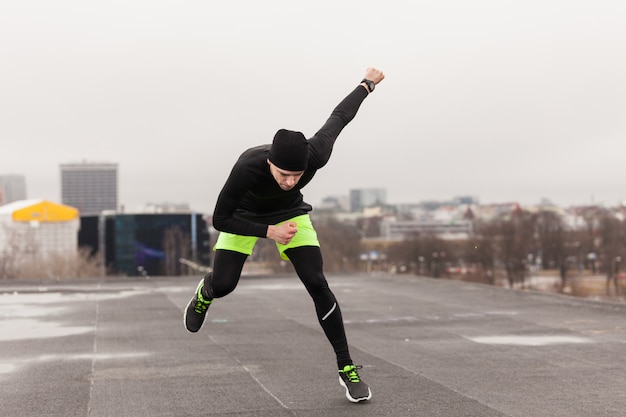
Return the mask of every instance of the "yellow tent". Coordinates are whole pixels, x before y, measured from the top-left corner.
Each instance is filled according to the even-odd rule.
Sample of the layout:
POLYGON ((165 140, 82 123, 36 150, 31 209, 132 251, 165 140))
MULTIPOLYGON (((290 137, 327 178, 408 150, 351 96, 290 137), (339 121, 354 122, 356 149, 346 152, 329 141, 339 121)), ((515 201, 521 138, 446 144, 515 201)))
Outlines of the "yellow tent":
POLYGON ((65 222, 75 220, 79 218, 79 211, 72 207, 65 205, 55 203, 45 200, 24 200, 20 206, 14 206, 12 213, 12 220, 19 222, 30 222, 34 221, 47 223, 48 222, 65 222))

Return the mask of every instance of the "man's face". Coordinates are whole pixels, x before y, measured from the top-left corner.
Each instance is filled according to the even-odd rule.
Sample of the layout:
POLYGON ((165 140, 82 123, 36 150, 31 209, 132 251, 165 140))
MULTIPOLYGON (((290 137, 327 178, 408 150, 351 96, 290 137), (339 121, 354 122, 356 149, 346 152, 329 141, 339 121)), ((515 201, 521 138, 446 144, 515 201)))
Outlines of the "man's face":
POLYGON ((282 169, 278 167, 268 160, 270 171, 272 175, 282 190, 287 191, 293 189, 300 179, 304 173, 304 171, 287 171, 282 169))

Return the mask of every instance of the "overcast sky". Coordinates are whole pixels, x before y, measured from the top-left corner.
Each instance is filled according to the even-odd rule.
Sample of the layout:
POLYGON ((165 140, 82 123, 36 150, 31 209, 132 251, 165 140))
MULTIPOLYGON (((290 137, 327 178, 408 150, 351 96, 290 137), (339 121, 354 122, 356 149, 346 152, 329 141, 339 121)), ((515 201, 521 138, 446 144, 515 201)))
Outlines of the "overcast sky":
POLYGON ((357 85, 368 65, 384 70, 386 77, 339 138, 330 162, 304 190, 305 199, 316 206, 327 195, 346 195, 351 188, 385 187, 391 204, 472 195, 484 203, 517 201, 528 205, 546 198, 562 206, 595 203, 615 205, 626 199, 626 0, 478 0, 294 1, 54 0, 1 2, 0 19, 0 174, 25 174, 28 197, 60 201, 60 163, 86 161, 119 163, 119 201, 128 209, 165 201, 188 202, 193 209, 210 213, 222 185, 238 155, 248 147, 270 142, 277 128, 299 130, 309 137, 321 126, 337 103, 357 85))

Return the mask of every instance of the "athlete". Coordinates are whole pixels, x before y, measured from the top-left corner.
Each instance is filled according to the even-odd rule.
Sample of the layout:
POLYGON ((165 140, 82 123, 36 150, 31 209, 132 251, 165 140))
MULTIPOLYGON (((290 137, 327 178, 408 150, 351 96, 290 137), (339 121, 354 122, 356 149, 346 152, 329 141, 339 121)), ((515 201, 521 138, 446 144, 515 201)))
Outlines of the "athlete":
POLYGON ((213 217, 213 226, 220 232, 214 248, 215 252, 212 270, 199 283, 195 293, 185 310, 184 321, 187 331, 196 332, 202 327, 208 308, 214 300, 225 296, 234 290, 238 282, 245 262, 260 237, 274 240, 282 259, 289 260, 313 300, 318 320, 336 355, 340 382, 346 391, 346 397, 354 403, 371 399, 371 390, 360 377, 350 355, 342 317, 338 302, 329 287, 323 272, 323 261, 316 232, 309 216, 312 206, 304 202, 301 190, 329 160, 335 141, 342 130, 355 116, 362 102, 385 77, 379 69, 368 68, 360 84, 339 103, 321 129, 308 140, 301 132, 282 129, 275 134, 272 144, 262 145, 246 150, 236 162, 218 197, 213 217))

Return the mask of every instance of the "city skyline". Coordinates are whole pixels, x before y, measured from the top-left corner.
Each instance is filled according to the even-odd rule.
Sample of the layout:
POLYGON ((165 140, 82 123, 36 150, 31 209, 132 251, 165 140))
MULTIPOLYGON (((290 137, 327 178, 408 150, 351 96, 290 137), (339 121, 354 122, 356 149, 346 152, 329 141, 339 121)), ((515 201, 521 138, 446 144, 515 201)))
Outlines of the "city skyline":
MULTIPOLYGON (((466 199, 470 198, 475 202, 471 204, 482 205, 517 204, 524 206, 533 206, 547 204, 552 204, 563 208, 599 205, 597 206, 614 207, 624 205, 621 200, 615 203, 608 203, 592 201, 572 204, 560 204, 547 197, 543 197, 537 201, 531 202, 526 202, 520 199, 483 201, 478 194, 463 193, 438 197, 418 196, 412 199, 397 201, 387 199, 388 191, 387 187, 380 187, 353 187, 331 194, 321 195, 317 201, 309 200, 305 191, 305 199, 315 207, 325 206, 324 201, 339 198, 344 199, 343 205, 351 206, 350 200, 363 193, 384 196, 382 203, 388 205, 416 204, 434 202, 443 203, 451 203, 460 198, 466 199)), ((133 206, 126 205, 123 201, 119 201, 117 210, 121 212, 143 212, 154 211, 154 206, 164 205, 170 207, 184 206, 186 211, 208 214, 212 214, 212 207, 206 210, 191 206, 188 201, 176 201, 163 195, 164 199, 159 201, 155 200, 140 202, 133 206)), ((98 162, 84 160, 76 163, 64 163, 59 165, 60 171, 71 169, 80 171, 81 166, 88 171, 90 167, 113 167, 118 176, 118 166, 115 162, 107 161, 98 162)), ((76 206, 67 201, 63 201, 62 195, 57 198, 38 196, 27 194, 25 200, 45 200, 76 206)), ((115 187, 119 189, 123 185, 117 179, 115 187)), ((59 193, 61 193, 62 186, 59 186, 59 193)), ((23 176, 18 173, 11 175, 23 176)))
POLYGON ((407 2, 392 0, 382 5, 362 1, 298 3, 280 1, 207 4, 136 0, 103 3, 35 0, 0 4, 0 70, 6 83, 0 98, 0 135, 5 145, 0 151, 0 173, 25 175, 29 197, 60 201, 59 164, 77 161, 111 161, 119 164, 119 203, 129 209, 162 201, 187 202, 194 211, 210 212, 236 158, 247 148, 269 142, 278 128, 288 128, 312 136, 344 95, 357 85, 368 65, 380 68, 387 75, 340 136, 329 163, 304 190, 305 199, 315 206, 327 195, 341 194, 352 188, 387 188, 389 202, 400 203, 471 194, 484 203, 510 201, 533 205, 546 198, 561 206, 593 204, 618 205, 625 197, 623 156, 626 151, 626 59, 626 2, 615 0, 534 0, 517 3, 492 0, 407 2))

